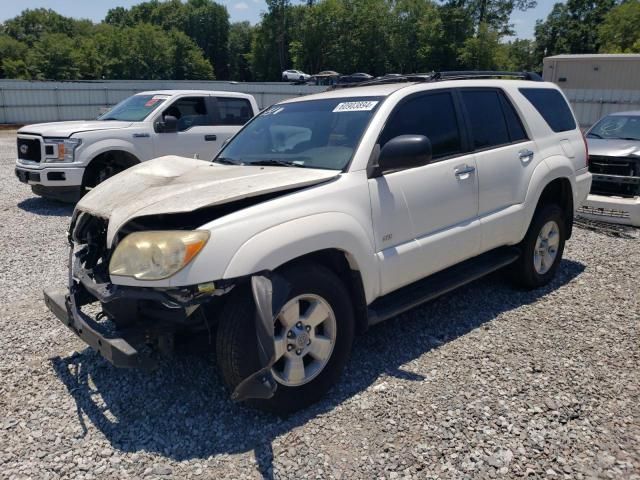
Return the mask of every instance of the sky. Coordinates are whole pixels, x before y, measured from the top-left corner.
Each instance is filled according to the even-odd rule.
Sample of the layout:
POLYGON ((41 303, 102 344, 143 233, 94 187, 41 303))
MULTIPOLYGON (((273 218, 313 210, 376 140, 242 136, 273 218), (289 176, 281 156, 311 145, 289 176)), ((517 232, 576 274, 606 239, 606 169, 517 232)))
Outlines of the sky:
MULTIPOLYGON (((29 8, 50 8, 63 15, 78 18, 88 18, 95 22, 102 21, 109 9, 119 6, 128 8, 137 3, 141 3, 141 0, 6 0, 0 0, 0 22, 16 16, 23 10, 29 8)), ((538 6, 525 12, 516 11, 512 16, 512 20, 517 36, 521 38, 533 38, 533 31, 536 20, 546 18, 556 0, 538 0, 538 6)), ((226 5, 232 22, 248 20, 252 23, 259 21, 261 12, 266 10, 265 0, 215 0, 219 3, 226 5)))

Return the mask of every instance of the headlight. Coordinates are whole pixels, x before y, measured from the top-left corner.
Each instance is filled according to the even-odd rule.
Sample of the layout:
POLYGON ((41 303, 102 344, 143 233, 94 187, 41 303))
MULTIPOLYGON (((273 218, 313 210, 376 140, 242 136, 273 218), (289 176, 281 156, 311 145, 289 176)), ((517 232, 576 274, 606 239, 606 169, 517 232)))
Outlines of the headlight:
POLYGON ((208 231, 200 230, 193 231, 150 231, 131 233, 117 247, 110 261, 109 269, 110 275, 129 276, 141 280, 159 280, 172 276, 188 264, 194 258, 207 242, 210 235, 208 231))
POLYGON ((61 162, 70 163, 74 161, 75 151, 82 142, 82 140, 77 138, 71 138, 67 139, 44 139, 45 147, 45 162, 61 162))

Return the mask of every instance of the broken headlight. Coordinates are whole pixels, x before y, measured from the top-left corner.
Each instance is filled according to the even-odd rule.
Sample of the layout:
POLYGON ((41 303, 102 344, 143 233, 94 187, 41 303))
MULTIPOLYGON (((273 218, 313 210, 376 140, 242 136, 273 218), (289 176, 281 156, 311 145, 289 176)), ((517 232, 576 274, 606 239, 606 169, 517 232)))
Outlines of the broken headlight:
POLYGON ((129 276, 141 280, 159 280, 172 276, 188 264, 195 257, 208 241, 210 235, 208 231, 200 230, 193 231, 150 231, 136 232, 129 235, 118 245, 111 259, 109 266, 109 274, 119 276, 129 276))

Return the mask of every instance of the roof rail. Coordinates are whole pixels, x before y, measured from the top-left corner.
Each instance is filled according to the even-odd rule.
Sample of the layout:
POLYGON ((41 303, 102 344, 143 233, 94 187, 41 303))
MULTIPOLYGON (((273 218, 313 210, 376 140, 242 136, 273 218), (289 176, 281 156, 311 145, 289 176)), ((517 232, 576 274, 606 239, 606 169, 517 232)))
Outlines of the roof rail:
POLYGON ((432 81, 441 80, 475 79, 508 77, 534 81, 542 81, 543 79, 536 72, 521 72, 499 71, 444 71, 442 72, 433 72, 431 79, 432 81))
POLYGON ((328 89, 345 88, 385 84, 423 82, 429 82, 451 80, 498 78, 513 78, 534 81, 543 81, 542 77, 534 72, 483 71, 441 71, 443 72, 419 73, 414 73, 398 76, 384 76, 361 82, 355 83, 333 85, 328 89))

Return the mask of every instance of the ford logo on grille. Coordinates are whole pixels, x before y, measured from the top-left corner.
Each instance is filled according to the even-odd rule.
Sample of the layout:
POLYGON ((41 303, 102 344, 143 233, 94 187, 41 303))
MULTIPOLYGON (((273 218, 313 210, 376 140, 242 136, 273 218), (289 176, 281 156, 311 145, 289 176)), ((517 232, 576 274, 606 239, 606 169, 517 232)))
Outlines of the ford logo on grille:
POLYGON ((21 154, 27 154, 29 150, 29 149, 28 145, 24 144, 22 144, 19 149, 21 154))

